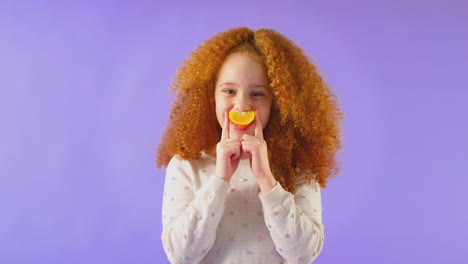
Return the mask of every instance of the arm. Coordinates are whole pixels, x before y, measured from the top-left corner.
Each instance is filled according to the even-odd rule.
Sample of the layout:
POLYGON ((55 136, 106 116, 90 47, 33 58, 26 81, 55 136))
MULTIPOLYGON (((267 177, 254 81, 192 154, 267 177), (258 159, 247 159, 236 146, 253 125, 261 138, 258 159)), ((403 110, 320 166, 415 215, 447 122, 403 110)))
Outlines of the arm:
POLYGON ((318 256, 322 249, 324 240, 324 227, 321 220, 321 197, 319 185, 313 180, 310 185, 303 184, 296 186, 296 191, 295 195, 285 191, 279 183, 267 193, 263 195, 259 195, 262 202, 265 222, 267 226, 278 253, 290 263, 310 263, 318 256))
POLYGON ((231 184, 213 175, 204 186, 195 192, 193 190, 191 174, 186 162, 173 157, 167 166, 166 173, 162 210, 163 218, 163 230, 161 238, 166 253, 171 263, 198 263, 212 247, 216 238, 216 228, 224 212, 224 203, 228 189, 231 184))

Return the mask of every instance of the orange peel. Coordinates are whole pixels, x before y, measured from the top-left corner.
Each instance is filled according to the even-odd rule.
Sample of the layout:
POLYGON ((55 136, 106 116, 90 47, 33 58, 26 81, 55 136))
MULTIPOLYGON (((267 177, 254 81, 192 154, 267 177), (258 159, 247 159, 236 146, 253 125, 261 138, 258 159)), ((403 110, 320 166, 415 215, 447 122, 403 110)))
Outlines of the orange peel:
POLYGON ((231 122, 235 125, 242 127, 248 126, 249 125, 254 121, 255 117, 255 112, 253 111, 239 112, 231 111, 233 112, 229 112, 229 118, 231 122))

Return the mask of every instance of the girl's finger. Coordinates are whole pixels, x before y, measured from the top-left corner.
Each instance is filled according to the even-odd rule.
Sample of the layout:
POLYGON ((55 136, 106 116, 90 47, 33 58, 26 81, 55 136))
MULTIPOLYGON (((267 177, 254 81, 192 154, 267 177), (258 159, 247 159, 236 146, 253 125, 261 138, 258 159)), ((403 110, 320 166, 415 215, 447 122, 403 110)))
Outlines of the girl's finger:
POLYGON ((254 151, 259 151, 261 147, 262 143, 257 140, 246 140, 241 142, 242 148, 244 151, 248 150, 249 152, 254 151))
POLYGON ((255 136, 247 135, 249 134, 244 134, 242 137, 242 142, 245 141, 257 140, 255 136))
POLYGON ((235 160, 239 158, 240 157, 240 153, 237 152, 232 154, 231 153, 230 160, 235 160))
POLYGON ((224 114, 224 120, 222 130, 221 141, 222 141, 229 138, 229 120, 227 112, 227 110, 224 114))
POLYGON ((251 146, 252 145, 248 143, 250 142, 244 141, 240 144, 243 146, 241 146, 243 151, 245 152, 249 151, 247 152, 250 152, 251 146))
POLYGON ((240 138, 238 136, 234 136, 234 137, 227 139, 226 142, 236 142, 240 143, 240 138))
POLYGON ((263 131, 259 116, 257 110, 255 110, 255 129, 254 136, 263 139, 263 131))
POLYGON ((240 148, 235 146, 236 147, 232 147, 234 148, 228 150, 227 152, 229 153, 228 156, 229 156, 231 160, 233 160, 237 159, 240 155, 240 148))

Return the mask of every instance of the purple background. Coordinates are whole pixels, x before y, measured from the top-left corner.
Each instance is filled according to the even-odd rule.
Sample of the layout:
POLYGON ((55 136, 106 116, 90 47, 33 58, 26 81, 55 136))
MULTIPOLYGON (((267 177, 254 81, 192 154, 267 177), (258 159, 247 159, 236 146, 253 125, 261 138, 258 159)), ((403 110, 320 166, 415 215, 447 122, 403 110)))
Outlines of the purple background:
POLYGON ((468 80, 468 3, 464 1, 290 1, 286 4, 279 1, 186 1, 0 1, 0 263, 166 263, 166 258, 161 245, 161 203, 164 173, 155 169, 155 150, 166 123, 172 98, 168 93, 168 87, 181 61, 203 41, 216 33, 236 26, 263 27, 276 29, 300 45, 317 65, 338 96, 346 116, 343 128, 345 149, 340 153, 342 171, 322 193, 326 244, 316 263, 468 263, 468 179, 468 80))

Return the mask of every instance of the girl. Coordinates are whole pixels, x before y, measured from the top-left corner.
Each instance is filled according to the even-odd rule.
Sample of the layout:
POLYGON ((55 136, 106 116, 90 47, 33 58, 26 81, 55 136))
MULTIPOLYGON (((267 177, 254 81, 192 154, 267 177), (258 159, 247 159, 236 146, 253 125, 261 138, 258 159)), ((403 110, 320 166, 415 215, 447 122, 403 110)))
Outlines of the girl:
POLYGON ((180 69, 171 90, 178 93, 172 107, 168 127, 161 141, 157 155, 157 167, 166 166, 166 175, 162 208, 163 220, 162 242, 170 263, 309 263, 316 259, 322 249, 324 241, 320 187, 324 188, 329 178, 340 172, 335 160, 335 154, 341 147, 339 124, 343 116, 338 106, 337 98, 325 84, 314 66, 299 47, 278 32, 267 29, 252 30, 248 28, 236 28, 218 34, 206 41, 194 51, 180 69), (235 121, 235 115, 255 117, 252 123, 243 124, 235 121))

